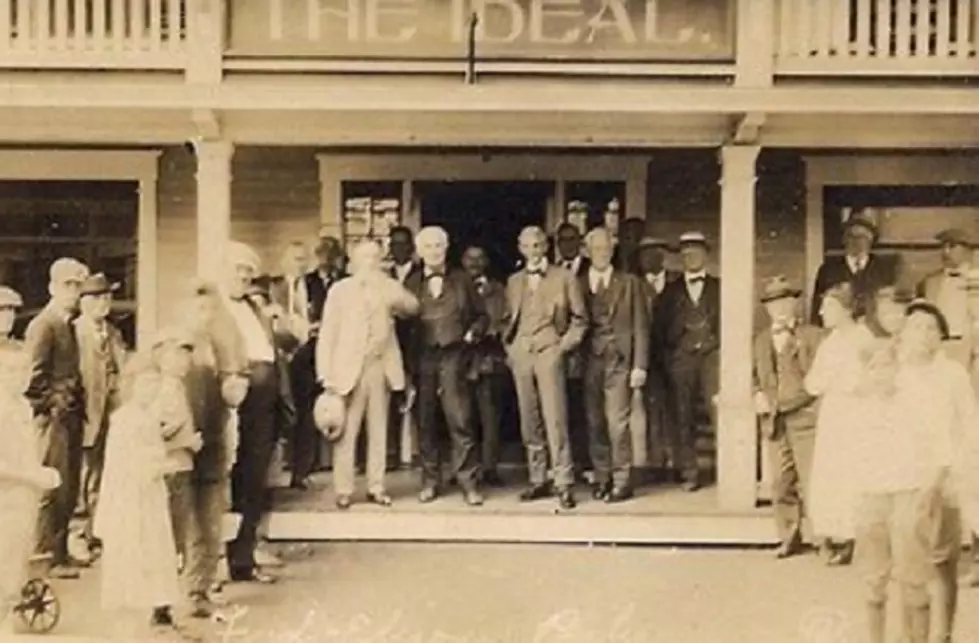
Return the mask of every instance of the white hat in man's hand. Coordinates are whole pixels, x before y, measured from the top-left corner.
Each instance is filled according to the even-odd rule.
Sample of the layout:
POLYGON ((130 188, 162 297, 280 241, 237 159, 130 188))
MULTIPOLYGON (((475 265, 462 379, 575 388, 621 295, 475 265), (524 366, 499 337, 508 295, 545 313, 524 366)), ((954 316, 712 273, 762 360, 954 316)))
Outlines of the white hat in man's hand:
POLYGON ((346 417, 345 401, 343 397, 331 392, 327 391, 320 395, 315 402, 313 412, 314 422, 319 431, 329 440, 334 442, 342 436, 346 417))

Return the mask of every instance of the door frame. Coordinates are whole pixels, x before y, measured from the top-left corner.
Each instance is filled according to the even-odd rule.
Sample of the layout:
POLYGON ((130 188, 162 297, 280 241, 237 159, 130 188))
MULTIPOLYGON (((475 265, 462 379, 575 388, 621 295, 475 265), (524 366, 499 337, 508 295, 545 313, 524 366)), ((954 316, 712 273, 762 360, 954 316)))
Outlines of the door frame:
POLYGON ((413 184, 418 181, 531 181, 554 182, 555 196, 549 200, 546 223, 548 233, 552 232, 561 220, 566 183, 581 181, 620 181, 626 184, 625 213, 631 217, 646 218, 647 181, 649 156, 641 155, 507 153, 465 153, 437 154, 433 153, 367 154, 325 153, 317 154, 321 193, 321 234, 330 234, 342 238, 341 202, 343 181, 402 181, 402 223, 416 232, 420 225, 420 205, 413 195, 413 184))
POLYGON ((138 183, 137 242, 137 323, 136 328, 137 346, 144 346, 156 329, 158 316, 157 247, 158 204, 157 200, 158 162, 162 150, 76 150, 54 149, 0 149, 0 180, 9 181, 125 181, 138 183))

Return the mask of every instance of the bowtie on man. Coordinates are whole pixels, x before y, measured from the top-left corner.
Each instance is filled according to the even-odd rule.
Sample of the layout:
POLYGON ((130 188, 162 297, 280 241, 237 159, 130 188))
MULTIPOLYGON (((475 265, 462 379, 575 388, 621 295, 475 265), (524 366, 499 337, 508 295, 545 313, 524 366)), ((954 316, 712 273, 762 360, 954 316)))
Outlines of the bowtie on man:
POLYGON ((79 353, 81 382, 84 391, 86 413, 83 442, 83 472, 81 488, 81 506, 87 518, 85 532, 90 550, 94 556, 101 547, 92 534, 92 526, 102 475, 109 418, 121 403, 119 395, 119 377, 124 364, 126 349, 121 333, 108 319, 111 310, 113 294, 120 284, 112 283, 100 272, 85 279, 80 292, 80 315, 74 324, 79 353))
POLYGON ((274 578, 261 571, 255 561, 258 528, 265 508, 267 478, 276 442, 276 430, 280 391, 278 357, 271 324, 248 295, 259 272, 260 261, 253 249, 239 242, 230 242, 228 246, 224 287, 229 312, 241 337, 248 364, 248 390, 239 408, 239 431, 238 454, 231 476, 233 509, 242 515, 237 537, 228 544, 229 575, 232 581, 274 582, 274 578))
POLYGON ((420 312, 413 331, 412 345, 409 351, 416 388, 420 454, 422 463, 422 488, 418 498, 422 502, 430 502, 440 494, 442 484, 437 411, 441 408, 451 441, 451 473, 459 483, 466 503, 475 507, 483 503, 483 495, 478 491, 479 461, 476 450, 471 398, 466 376, 470 351, 486 331, 488 322, 482 299, 468 275, 459 270, 447 270, 445 261, 450 238, 440 227, 425 227, 416 236, 416 247, 423 264, 423 270, 415 273, 408 279, 408 287, 420 301, 420 312))
POLYGON ((462 265, 473 281, 488 316, 487 332, 473 349, 472 363, 468 373, 479 421, 482 452, 482 483, 491 486, 502 486, 502 481, 497 470, 499 456, 501 409, 504 388, 504 379, 507 375, 506 358, 500 339, 503 329, 502 324, 506 306, 504 285, 486 275, 489 263, 486 251, 480 247, 475 246, 465 249, 462 258, 462 265))
POLYGON ((673 421, 672 434, 674 465, 681 471, 684 491, 697 491, 702 485, 696 446, 703 410, 714 421, 713 399, 718 387, 718 359, 720 335, 720 279, 706 273, 709 245, 702 232, 693 231, 681 235, 679 243, 684 272, 681 277, 666 286, 658 302, 655 323, 658 346, 663 348, 668 374, 673 421))
POLYGON ((765 282, 761 299, 771 324, 756 336, 753 347, 753 380, 755 410, 760 419, 772 469, 775 473, 773 484, 773 503, 780 542, 777 558, 787 558, 800 552, 803 544, 803 520, 815 441, 816 399, 805 391, 804 381, 821 339, 819 329, 799 321, 801 290, 792 285, 786 277, 778 275, 765 282))
POLYGON ((539 227, 531 226, 521 232, 518 239, 519 251, 526 261, 525 268, 508 278, 503 341, 510 360, 518 401, 522 438, 527 453, 530 484, 519 496, 522 501, 531 501, 549 496, 552 491, 547 479, 549 461, 553 471, 553 482, 561 509, 573 509, 576 505, 573 493, 573 468, 568 433, 565 359, 579 348, 587 328, 587 312, 579 279, 566 270, 548 265, 546 260, 547 236, 539 227))
POLYGON ((585 369, 585 406, 589 432, 589 450, 594 467, 593 498, 611 503, 627 500, 633 496, 631 474, 633 459, 632 439, 629 426, 632 391, 643 387, 646 381, 649 353, 649 320, 640 280, 635 276, 612 267, 612 237, 605 228, 595 228, 586 235, 585 241, 592 263, 586 275, 585 302, 591 323, 582 346, 585 369))
POLYGON ((342 398, 346 407, 344 429, 335 445, 333 479, 338 509, 348 509, 351 505, 354 488, 355 452, 365 415, 367 422, 367 501, 383 506, 391 506, 392 500, 385 490, 385 463, 390 392, 405 389, 405 377, 401 352, 394 332, 394 316, 410 316, 418 313, 418 301, 410 292, 382 271, 380 246, 371 239, 356 245, 351 254, 353 275, 337 284, 328 296, 316 348, 316 373, 325 395, 342 398))
POLYGON ((78 578, 77 568, 88 566, 87 561, 79 561, 69 554, 68 545, 69 525, 77 502, 81 480, 83 433, 84 397, 79 369, 78 345, 72 322, 77 311, 82 284, 89 275, 88 267, 73 258, 60 258, 53 263, 49 272, 49 302, 27 327, 25 338, 26 351, 29 355, 30 371, 24 395, 32 407, 34 423, 40 441, 44 466, 57 469, 63 485, 46 493, 41 501, 37 533, 37 553, 53 555, 53 577, 78 578))

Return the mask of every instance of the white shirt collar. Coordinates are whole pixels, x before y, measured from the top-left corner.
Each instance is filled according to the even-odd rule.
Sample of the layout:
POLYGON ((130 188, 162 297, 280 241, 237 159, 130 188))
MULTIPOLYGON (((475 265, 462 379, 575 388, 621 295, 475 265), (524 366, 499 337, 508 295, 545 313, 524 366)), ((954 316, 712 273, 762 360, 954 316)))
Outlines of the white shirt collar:
POLYGON ((685 273, 685 280, 689 281, 695 279, 705 279, 707 275, 706 270, 702 270, 695 272, 689 272, 685 273))
POLYGON ((537 262, 533 263, 528 262, 526 268, 529 271, 536 271, 545 272, 548 267, 548 261, 546 257, 537 262))
POLYGON ((870 258, 869 255, 861 256, 847 256, 846 257, 846 262, 853 272, 865 268, 869 263, 870 258))
POLYGON ((603 270, 599 270, 593 266, 589 268, 589 271, 593 277, 598 278, 602 278, 607 280, 611 275, 613 268, 610 264, 603 270))

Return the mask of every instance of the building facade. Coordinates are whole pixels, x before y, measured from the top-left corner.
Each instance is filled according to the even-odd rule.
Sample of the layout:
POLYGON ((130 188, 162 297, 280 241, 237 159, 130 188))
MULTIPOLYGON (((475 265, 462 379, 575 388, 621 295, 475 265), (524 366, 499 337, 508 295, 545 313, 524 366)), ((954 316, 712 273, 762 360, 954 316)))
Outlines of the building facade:
POLYGON ((413 227, 439 221, 462 239, 490 244, 503 264, 511 260, 518 227, 533 222, 553 229, 576 201, 598 209, 614 202, 621 217, 644 217, 649 234, 671 236, 699 227, 714 241, 714 268, 722 277, 721 387, 717 439, 718 503, 725 510, 750 510, 758 499, 758 441, 750 387, 751 338, 760 320, 752 286, 778 271, 810 287, 824 255, 839 248, 839 222, 854 207, 881 207, 883 250, 910 254, 913 269, 925 272, 935 258, 930 236, 947 221, 979 230, 979 0, 168 0, 0 0, 0 277, 41 298, 37 277, 56 248, 105 266, 125 283, 138 339, 169 319, 189 277, 216 272, 229 237, 253 244, 271 267, 288 241, 328 233, 349 240, 399 221, 413 227), (80 183, 100 185, 73 199, 63 197, 80 183))

